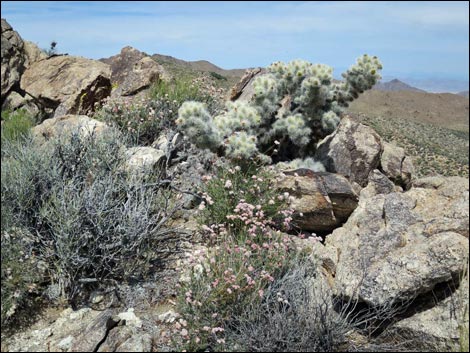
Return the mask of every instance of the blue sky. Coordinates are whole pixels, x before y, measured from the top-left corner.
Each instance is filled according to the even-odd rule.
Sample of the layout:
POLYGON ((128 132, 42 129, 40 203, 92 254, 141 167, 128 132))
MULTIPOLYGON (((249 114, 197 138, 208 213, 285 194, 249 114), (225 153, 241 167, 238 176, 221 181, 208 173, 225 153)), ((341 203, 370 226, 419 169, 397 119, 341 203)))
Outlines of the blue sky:
POLYGON ((115 2, 57 1, 34 2, 20 1, 2 1, 2 15, 23 38, 34 42, 45 49, 52 40, 58 41, 58 51, 96 59, 117 54, 123 46, 130 45, 149 54, 159 53, 187 60, 204 59, 226 69, 269 65, 272 61, 286 61, 298 58, 330 65, 335 68, 335 76, 349 67, 360 54, 367 53, 379 56, 384 65, 383 77, 408 77, 418 79, 438 78, 460 80, 469 80, 469 2, 461 2, 281 2, 115 2))

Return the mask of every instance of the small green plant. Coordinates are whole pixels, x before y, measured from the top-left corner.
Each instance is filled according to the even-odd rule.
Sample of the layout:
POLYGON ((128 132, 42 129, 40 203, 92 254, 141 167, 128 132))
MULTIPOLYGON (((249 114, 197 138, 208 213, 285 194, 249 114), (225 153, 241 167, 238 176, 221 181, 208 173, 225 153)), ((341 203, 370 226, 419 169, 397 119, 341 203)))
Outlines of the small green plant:
POLYGON ((210 104, 213 99, 208 93, 203 91, 199 86, 199 85, 192 80, 182 79, 174 79, 170 81, 159 80, 150 88, 149 95, 150 99, 165 99, 175 103, 179 107, 184 102, 188 100, 196 101, 210 104))
POLYGON ((20 109, 12 112, 10 111, 2 111, 1 116, 2 123, 1 124, 1 140, 16 140, 20 138, 29 134, 30 130, 35 124, 35 118, 24 109, 20 109))
POLYGON ((222 80, 227 81, 227 78, 224 76, 215 72, 211 71, 209 74, 213 77, 218 80, 222 80))
POLYGON ((103 106, 95 115, 95 119, 103 121, 111 125, 117 126, 120 131, 129 135, 133 144, 138 145, 150 145, 163 133, 175 129, 175 123, 181 103, 189 99, 196 100, 203 102, 214 111, 218 108, 218 100, 212 96, 210 91, 214 87, 207 87, 198 80, 177 79, 170 82, 164 81, 158 81, 151 88, 149 92, 148 97, 140 99, 116 98, 108 98, 103 106))
POLYGON ((43 50, 48 56, 52 56, 57 54, 57 44, 58 44, 54 39, 53 42, 52 40, 48 49, 43 49, 43 50))

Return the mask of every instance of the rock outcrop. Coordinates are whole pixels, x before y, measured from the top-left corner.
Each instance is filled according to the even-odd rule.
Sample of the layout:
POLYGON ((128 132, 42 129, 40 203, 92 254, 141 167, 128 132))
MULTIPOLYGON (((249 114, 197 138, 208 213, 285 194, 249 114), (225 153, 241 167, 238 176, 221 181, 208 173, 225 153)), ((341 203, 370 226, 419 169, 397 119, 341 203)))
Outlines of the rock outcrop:
POLYGON ((351 185, 346 178, 338 174, 326 173, 316 173, 308 169, 299 169, 297 170, 284 172, 285 176, 276 187, 282 192, 288 192, 293 198, 290 206, 295 212, 293 216, 295 225, 304 231, 319 232, 331 231, 347 220, 348 216, 353 212, 357 205, 358 201, 358 196, 351 185))
POLYGON ((46 109, 53 109, 55 118, 69 114, 74 114, 85 115, 94 111, 97 103, 98 104, 111 93, 111 85, 110 81, 111 71, 108 65, 94 60, 86 59, 81 57, 63 56, 55 56, 34 63, 25 71, 21 78, 21 88, 38 101, 46 109))
POLYGON ((262 68, 256 68, 254 69, 250 69, 246 71, 244 75, 241 79, 232 89, 230 93, 230 100, 234 101, 235 100, 250 101, 254 93, 253 87, 252 85, 254 78, 265 73, 267 71, 262 68))
POLYGON ((380 136, 371 128, 355 121, 347 115, 342 119, 336 131, 331 134, 318 144, 317 150, 315 156, 315 160, 322 162, 328 172, 337 173, 344 175, 352 182, 356 182, 362 186, 366 186, 368 179, 369 173, 373 170, 378 168, 383 149, 380 136))
POLYGON ((10 92, 10 91, 19 89, 20 80, 25 68, 24 42, 18 33, 12 29, 12 28, 5 19, 1 19, 1 96, 2 106, 5 99, 10 92))
POLYGON ((166 155, 164 151, 150 147, 133 147, 128 149, 127 149, 125 153, 127 158, 126 163, 126 168, 134 175, 145 175, 154 172, 165 158, 166 155))
POLYGON ((40 326, 15 335, 9 338, 5 344, 10 352, 21 352, 30 351, 45 352, 50 351, 59 352, 150 352, 152 348, 152 341, 158 332, 158 328, 148 324, 144 327, 141 319, 134 313, 133 309, 121 312, 116 309, 109 309, 102 311, 96 311, 88 308, 84 308, 77 311, 67 309, 61 312, 58 318, 44 327, 44 323, 40 326))
POLYGON ((44 60, 48 58, 48 55, 43 51, 35 44, 32 42, 25 40, 24 42, 25 64, 26 68, 39 61, 44 60))
POLYGON ((336 265, 335 288, 339 295, 357 299, 374 306, 384 305, 391 302, 412 299, 418 295, 429 292, 438 284, 448 282, 457 278, 461 272, 469 252, 468 236, 469 222, 469 213, 468 209, 469 195, 468 180, 458 177, 418 180, 410 190, 404 193, 392 192, 360 199, 359 205, 342 227, 335 230, 326 239, 326 245, 337 249, 337 258, 333 259, 336 265))
POLYGON ((392 180, 395 184, 400 185, 406 188, 410 186, 414 172, 414 168, 410 157, 406 156, 404 149, 387 142, 382 142, 383 147, 383 151, 380 162, 381 168, 387 177, 392 180))
POLYGON ((460 336, 466 328, 468 331, 468 312, 465 314, 466 307, 468 311, 469 300, 468 285, 468 277, 467 280, 467 286, 459 289, 450 296, 446 298, 432 307, 402 320, 389 327, 383 336, 386 337, 399 338, 404 341, 414 343, 413 350, 426 351, 438 351, 445 352, 460 351, 459 342, 460 336), (467 325, 460 328, 459 324, 467 325))
POLYGON ((106 59, 99 60, 111 66, 111 80, 112 84, 115 88, 112 92, 112 96, 131 96, 149 88, 151 84, 161 79, 168 79, 169 77, 163 67, 146 54, 128 46, 123 48, 119 54, 106 59))

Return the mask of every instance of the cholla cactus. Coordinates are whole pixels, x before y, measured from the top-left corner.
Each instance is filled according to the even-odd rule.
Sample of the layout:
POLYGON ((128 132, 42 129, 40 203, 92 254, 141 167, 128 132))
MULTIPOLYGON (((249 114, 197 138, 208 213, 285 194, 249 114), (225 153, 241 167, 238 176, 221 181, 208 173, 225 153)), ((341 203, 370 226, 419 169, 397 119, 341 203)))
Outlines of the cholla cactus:
MULTIPOLYGON (((180 109, 177 123, 183 131, 197 146, 219 152, 224 151, 225 155, 234 159, 257 159, 265 163, 283 161, 291 161, 298 158, 308 158, 314 154, 317 143, 335 130, 339 122, 343 109, 361 93, 375 85, 380 78, 379 72, 383 67, 378 58, 364 55, 343 74, 344 82, 333 83, 333 69, 327 65, 310 63, 303 60, 295 60, 288 63, 276 62, 269 66, 266 74, 258 77, 253 82, 254 94, 250 102, 228 102, 224 113, 212 118, 201 102, 185 102, 180 109)), ((313 165, 314 161, 309 159, 307 163, 313 165)))

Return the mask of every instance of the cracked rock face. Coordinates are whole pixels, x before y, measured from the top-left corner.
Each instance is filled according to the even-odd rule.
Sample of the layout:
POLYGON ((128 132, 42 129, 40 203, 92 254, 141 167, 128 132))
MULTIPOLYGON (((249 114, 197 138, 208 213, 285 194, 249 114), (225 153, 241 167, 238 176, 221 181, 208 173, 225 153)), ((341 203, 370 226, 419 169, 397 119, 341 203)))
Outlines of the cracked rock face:
POLYGON ((326 240, 326 245, 337 249, 335 285, 335 290, 342 296, 355 298, 374 306, 382 305, 399 300, 411 300, 414 296, 431 291, 436 284, 447 282, 457 278, 462 270, 469 252, 468 236, 469 222, 469 213, 468 208, 469 194, 468 179, 453 177, 430 181, 418 181, 412 189, 404 193, 391 192, 360 199, 359 205, 343 226, 335 230, 326 240))
POLYGON ((294 198, 290 206, 294 209, 294 224, 304 231, 330 231, 339 226, 342 222, 346 221, 348 217, 357 206, 358 196, 351 185, 346 178, 341 175, 323 172, 324 173, 316 173, 308 169, 300 169, 284 172, 286 175, 281 182, 277 186, 281 192, 288 192, 294 198))
POLYGON ((150 87, 152 83, 158 81, 159 79, 168 80, 170 77, 163 67, 146 54, 129 46, 125 46, 119 54, 106 59, 100 59, 101 62, 108 64, 111 68, 111 82, 115 88, 112 92, 112 97, 125 96, 132 96, 150 87))
POLYGON ((151 352, 153 338, 158 332, 158 328, 153 324, 146 323, 145 328, 141 320, 132 309, 119 313, 117 309, 109 309, 102 311, 97 311, 87 308, 74 311, 70 308, 63 311, 56 320, 52 322, 40 323, 36 329, 32 328, 17 334, 7 339, 6 346, 10 352, 25 351, 33 351, 44 352, 48 351, 61 352, 65 351, 71 352, 151 352))
POLYGON ((381 167, 386 176, 392 180, 395 184, 400 185, 407 187, 411 183, 414 172, 414 168, 412 163, 410 157, 406 156, 403 148, 394 145, 386 142, 382 142, 383 146, 383 152, 381 158, 381 167))
POLYGON ((99 103, 111 93, 111 85, 110 81, 111 71, 109 66, 101 62, 80 57, 66 56, 56 56, 36 62, 29 66, 23 74, 21 78, 21 88, 40 102, 42 106, 54 110, 54 117, 58 117, 69 114, 87 114, 95 110, 95 104, 99 103))
POLYGON ((24 70, 25 59, 24 50, 24 42, 17 32, 12 29, 12 28, 5 19, 1 19, 1 101, 3 102, 5 98, 12 89, 19 84, 21 76, 24 70))
POLYGON ((380 137, 372 128, 355 121, 348 116, 342 117, 342 119, 336 131, 327 137, 318 144, 314 159, 318 161, 322 162, 328 172, 337 173, 347 177, 350 182, 355 182, 364 187, 367 183, 369 174, 371 171, 378 168, 383 148, 380 137))

